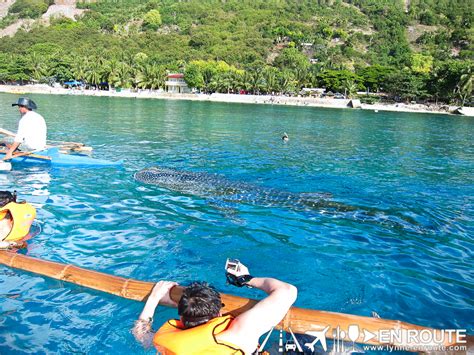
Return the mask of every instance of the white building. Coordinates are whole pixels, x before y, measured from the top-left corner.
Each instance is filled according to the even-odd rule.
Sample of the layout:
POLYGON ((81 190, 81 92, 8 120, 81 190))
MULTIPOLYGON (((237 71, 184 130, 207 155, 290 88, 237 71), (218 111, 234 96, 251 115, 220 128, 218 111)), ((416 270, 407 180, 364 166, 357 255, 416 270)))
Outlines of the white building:
POLYGON ((178 73, 171 73, 167 75, 167 79, 165 82, 165 91, 172 93, 190 93, 190 90, 186 83, 184 79, 184 74, 178 73))

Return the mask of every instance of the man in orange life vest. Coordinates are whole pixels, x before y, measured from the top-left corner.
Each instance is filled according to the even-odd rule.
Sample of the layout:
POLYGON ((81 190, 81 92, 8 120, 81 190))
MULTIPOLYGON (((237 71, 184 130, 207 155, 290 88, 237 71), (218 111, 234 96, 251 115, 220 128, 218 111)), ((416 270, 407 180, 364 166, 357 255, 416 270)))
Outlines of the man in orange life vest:
POLYGON ((222 316, 221 311, 222 305, 219 293, 211 286, 206 283, 194 283, 184 289, 182 297, 177 305, 170 297, 170 291, 177 283, 166 281, 158 282, 153 289, 140 316, 133 330, 133 335, 147 348, 152 342, 161 354, 181 354, 185 355, 200 354, 251 354, 257 349, 259 338, 282 320, 297 297, 297 290, 294 286, 276 279, 253 277, 249 274, 248 268, 236 260, 228 260, 226 267, 226 275, 229 283, 240 287, 245 286, 259 289, 267 293, 267 297, 260 301, 250 309, 236 317, 228 316, 222 316), (171 320, 166 323, 154 334, 151 329, 154 313, 158 303, 178 307, 179 320, 171 320))
POLYGON ((19 241, 29 234, 30 228, 36 216, 36 211, 33 206, 25 202, 17 203, 16 198, 16 192, 12 193, 8 191, 0 191, 0 249, 6 249, 20 247, 24 244, 19 241))

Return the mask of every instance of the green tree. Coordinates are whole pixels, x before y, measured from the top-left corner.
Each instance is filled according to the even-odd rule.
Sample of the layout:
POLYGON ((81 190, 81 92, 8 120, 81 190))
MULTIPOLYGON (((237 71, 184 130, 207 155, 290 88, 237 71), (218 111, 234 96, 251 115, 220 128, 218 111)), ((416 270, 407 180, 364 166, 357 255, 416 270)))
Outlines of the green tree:
POLYGON ((14 81, 19 82, 22 84, 30 79, 31 74, 28 69, 27 61, 25 57, 17 55, 12 55, 10 58, 10 62, 8 68, 7 76, 9 81, 14 81))
POLYGON ((9 14, 17 14, 21 18, 37 18, 47 11, 49 6, 50 5, 48 1, 40 0, 16 0, 9 8, 9 14))
POLYGON ((71 66, 71 62, 70 58, 64 55, 59 54, 56 56, 51 56, 47 58, 46 65, 46 75, 50 80, 55 81, 62 82, 66 81, 70 79, 72 75, 71 66))
POLYGON ((411 56, 411 68, 413 72, 421 74, 427 74, 431 71, 433 64, 433 57, 430 55, 425 55, 418 53, 416 53, 411 56))
POLYGON ((325 70, 317 75, 320 86, 324 87, 329 91, 336 91, 343 92, 346 87, 346 82, 354 82, 358 87, 362 79, 353 72, 346 70, 325 70))
POLYGON ((301 90, 304 87, 311 86, 312 79, 311 81, 311 75, 307 68, 308 67, 300 67, 293 70, 295 79, 295 83, 297 91, 301 90))
POLYGON ((98 60, 98 58, 92 58, 92 59, 88 61, 87 66, 85 69, 85 79, 86 79, 88 83, 96 87, 102 82, 103 74, 103 67, 101 61, 98 60))
POLYGON ((127 88, 131 87, 131 67, 126 63, 122 62, 118 62, 114 70, 109 78, 109 83, 113 85, 115 87, 120 87, 127 88))
POLYGON ((285 48, 282 52, 275 60, 274 65, 278 67, 285 68, 294 69, 307 69, 310 65, 308 57, 300 52, 297 48, 285 48))
POLYGON ((160 11, 156 9, 152 9, 145 14, 143 18, 143 28, 147 30, 151 30, 155 31, 161 26, 162 22, 160 11))
POLYGON ((349 79, 344 82, 344 89, 346 97, 350 99, 354 98, 357 93, 357 90, 358 86, 353 79, 349 79))
POLYGON ((184 79, 187 84, 190 88, 195 88, 199 90, 201 90, 204 86, 204 79, 202 74, 201 69, 198 64, 193 63, 189 63, 186 67, 184 74, 184 79))
POLYGON ((46 75, 46 72, 47 68, 45 58, 39 55, 35 52, 33 52, 28 58, 28 64, 32 79, 39 81, 41 79, 46 75))
POLYGON ((252 68, 248 70, 249 75, 247 79, 248 81, 247 86, 251 92, 255 95, 255 94, 259 94, 264 87, 264 82, 263 71, 262 67, 258 66, 252 68))
POLYGON ((474 62, 470 61, 461 62, 454 60, 450 60, 448 61, 436 63, 430 78, 427 83, 429 92, 438 100, 440 99, 447 102, 454 100, 459 96, 460 80, 463 75, 467 73, 472 73, 474 66, 474 62))
POLYGON ((356 70, 356 74, 361 77, 362 84, 368 89, 372 92, 377 92, 384 89, 385 85, 387 82, 387 78, 393 70, 392 68, 384 66, 378 65, 374 65, 367 67, 361 68, 356 70))
POLYGON ((164 87, 166 72, 164 68, 160 66, 155 63, 146 63, 141 69, 138 74, 138 87, 143 88, 154 90, 164 87))
POLYGON ((230 70, 226 72, 217 72, 214 76, 210 85, 211 89, 216 91, 219 92, 223 92, 228 93, 235 88, 236 84, 234 80, 233 74, 230 70))
POLYGON ((88 63, 88 59, 83 57, 75 56, 71 64, 71 71, 72 77, 68 78, 67 80, 71 79, 80 80, 85 80, 88 63))
POLYGON ((285 94, 290 93, 294 93, 295 91, 295 81, 293 72, 289 70, 284 70, 280 73, 279 78, 279 86, 280 92, 285 94))
POLYGON ((473 95, 473 89, 474 75, 470 67, 469 70, 462 74, 456 87, 456 93, 460 100, 461 106, 465 106, 464 105, 467 99, 471 98, 473 95))
POLYGON ((137 52, 139 53, 136 53, 133 59, 134 63, 135 63, 138 65, 142 65, 146 63, 149 58, 148 55, 142 52, 137 52))
POLYGON ((264 83, 262 88, 264 92, 269 94, 273 94, 279 91, 279 84, 278 77, 279 71, 275 68, 268 66, 264 68, 263 77, 263 79, 264 83))
POLYGON ((406 70, 398 71, 393 73, 388 77, 388 81, 386 85, 386 91, 394 97, 398 97, 403 100, 408 101, 424 98, 427 96, 425 81, 426 77, 422 76, 423 75, 413 73, 409 70, 405 69, 406 70))

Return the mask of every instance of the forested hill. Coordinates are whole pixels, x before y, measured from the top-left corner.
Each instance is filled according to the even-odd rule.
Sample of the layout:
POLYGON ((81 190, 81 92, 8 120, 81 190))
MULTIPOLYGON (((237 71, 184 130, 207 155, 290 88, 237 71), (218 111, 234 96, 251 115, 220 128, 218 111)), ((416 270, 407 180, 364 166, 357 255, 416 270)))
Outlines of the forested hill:
MULTIPOLYGON (((44 26, 41 21, 33 23, 28 31, 20 30, 12 37, 3 37, 0 41, 0 80, 56 80, 83 79, 93 84, 106 81, 116 86, 154 88, 161 86, 165 70, 185 72, 190 85, 208 91, 225 91, 244 89, 255 92, 296 92, 304 86, 321 86, 331 90, 352 92, 358 89, 383 90, 405 99, 424 98, 467 101, 472 96, 472 72, 474 53, 472 45, 474 8, 472 0, 234 0, 191 0, 187 1, 157 0, 135 0, 109 1, 77 2, 77 8, 85 10, 75 21, 64 17, 52 19, 44 26)), ((5 27, 22 18, 39 18, 52 4, 52 0, 16 0, 0 23, 0 27, 5 27)))

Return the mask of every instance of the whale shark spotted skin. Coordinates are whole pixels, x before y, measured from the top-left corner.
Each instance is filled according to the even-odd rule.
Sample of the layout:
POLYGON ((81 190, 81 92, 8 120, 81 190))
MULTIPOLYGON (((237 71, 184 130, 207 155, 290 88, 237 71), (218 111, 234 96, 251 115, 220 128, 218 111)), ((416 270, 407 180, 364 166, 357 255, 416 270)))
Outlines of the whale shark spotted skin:
POLYGON ((240 202, 254 205, 267 206, 287 207, 298 209, 327 209, 341 211, 351 211, 355 209, 354 207, 341 204, 329 200, 331 194, 317 193, 296 193, 272 188, 268 188, 246 183, 230 180, 220 175, 201 172, 194 172, 178 170, 170 168, 153 167, 146 168, 134 174, 134 178, 138 181, 147 184, 151 184, 182 193, 207 198, 220 198, 224 201, 229 202, 240 202))
POLYGON ((305 211, 321 213, 359 221, 363 223, 373 223, 386 226, 387 228, 406 229, 417 233, 424 232, 431 229, 419 224, 416 220, 397 211, 383 210, 372 207, 350 205, 332 200, 332 195, 328 193, 299 193, 260 186, 242 182, 229 180, 222 175, 202 172, 193 172, 169 168, 149 167, 135 173, 134 178, 140 182, 154 185, 184 194, 196 196, 210 200, 219 207, 223 207, 227 210, 226 203, 242 203, 265 207, 280 207, 287 208, 297 211, 305 211))

